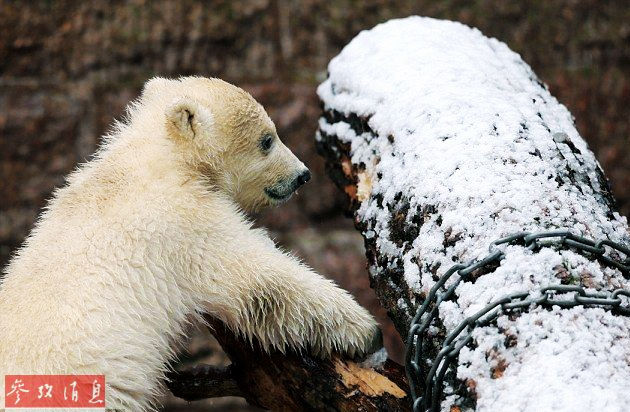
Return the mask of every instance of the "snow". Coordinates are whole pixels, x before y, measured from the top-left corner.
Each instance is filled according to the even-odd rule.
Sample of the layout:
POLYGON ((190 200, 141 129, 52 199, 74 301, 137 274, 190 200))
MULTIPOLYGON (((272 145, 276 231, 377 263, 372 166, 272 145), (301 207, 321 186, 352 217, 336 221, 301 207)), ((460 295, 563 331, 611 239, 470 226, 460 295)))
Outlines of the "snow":
POLYGON ((359 365, 364 368, 368 368, 380 370, 382 369, 385 363, 388 358, 388 353, 385 347, 384 347, 369 355, 366 359, 362 361, 359 365))
MULTIPOLYGON (((437 275, 443 274, 455 262, 465 262, 486 256, 490 242, 514 232, 567 227, 588 238, 628 242, 629 234, 626 218, 609 212, 598 178, 599 164, 575 128, 571 113, 553 97, 521 58, 504 44, 460 23, 417 17, 389 21, 359 34, 329 63, 329 77, 317 90, 326 110, 365 117, 372 132, 358 133, 345 121, 330 122, 320 118, 319 131, 351 145, 351 163, 364 167, 362 190, 372 194, 361 203, 356 216, 367 225, 364 236, 375 241, 380 255, 390 257, 392 262, 402 262, 406 284, 416 293, 427 292, 435 282, 431 269, 438 266, 437 275), (409 204, 408 221, 428 204, 438 211, 427 215, 412 245, 400 245, 391 239, 392 211, 404 202, 409 204), (445 248, 444 239, 455 236, 459 239, 445 248)), ((559 411, 623 410, 630 400, 630 320, 596 308, 566 310, 533 310, 512 322, 501 318, 504 328, 517 335, 517 346, 505 348, 505 335, 493 326, 475 331, 476 348, 461 351, 457 378, 475 380, 478 410, 559 411), (502 379, 490 377, 489 349, 508 362, 502 379)), ((500 268, 474 282, 464 282, 456 289, 457 301, 447 303, 439 313, 447 331, 488 303, 509 293, 560 283, 553 268, 561 264, 573 277, 593 290, 630 287, 618 271, 607 269, 573 251, 546 248, 535 254, 518 246, 508 246, 500 268)), ((445 411, 457 398, 450 396, 442 405, 445 411)), ((370 266, 371 276, 381 276, 379 268, 370 266)), ((403 299, 399 306, 407 310, 403 299)))
POLYGON ((602 309, 586 309, 582 307, 561 310, 557 308, 552 311, 539 310, 521 315, 515 322, 509 321, 505 316, 499 319, 498 324, 512 334, 519 336, 515 350, 505 351, 505 361, 510 365, 500 379, 492 379, 489 370, 482 370, 468 366, 487 362, 486 357, 478 359, 483 353, 504 347, 505 336, 495 328, 483 328, 475 331, 475 338, 484 345, 484 351, 465 349, 460 353, 458 374, 476 379, 479 398, 477 406, 479 410, 585 411, 626 410, 629 383, 626 376, 619 371, 619 364, 628 367, 628 351, 630 340, 625 319, 620 317, 611 317, 602 309), (606 328, 591 328, 598 324, 604 324, 606 328), (502 397, 494 396, 494 392, 502 392, 502 397), (540 365, 537 370, 530 365, 540 365))

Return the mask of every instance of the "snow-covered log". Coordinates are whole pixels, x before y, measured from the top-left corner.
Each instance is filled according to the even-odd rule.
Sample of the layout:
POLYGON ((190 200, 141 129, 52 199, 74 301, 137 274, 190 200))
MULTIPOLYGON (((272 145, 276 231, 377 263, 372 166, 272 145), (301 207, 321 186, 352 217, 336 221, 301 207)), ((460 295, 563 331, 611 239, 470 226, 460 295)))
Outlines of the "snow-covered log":
MULTIPOLYGON (((576 130, 571 114, 557 101, 524 61, 504 44, 462 24, 418 17, 390 21, 360 34, 330 62, 328 79, 317 88, 324 110, 317 135, 318 150, 326 159, 329 175, 349 195, 356 227, 364 237, 372 285, 403 338, 407 338, 410 322, 429 290, 452 265, 486 257, 490 243, 509 234, 566 228, 593 240, 604 239, 628 245, 630 235, 626 218, 618 214, 604 174, 594 156, 576 130)), ((454 368, 447 373, 444 393, 438 404, 442 410, 531 411, 622 411, 630 404, 630 318, 594 305, 567 308, 534 306, 501 317, 487 326, 474 328, 471 342, 459 352, 454 368)), ((490 303, 509 294, 524 291, 536 296, 547 285, 581 285, 587 292, 605 292, 630 286, 622 272, 575 248, 546 246, 534 251, 521 244, 501 245, 506 257, 492 266, 472 273, 455 288, 454 298, 440 303, 437 323, 427 330, 428 352, 434 356, 446 337, 461 322, 490 303)), ((606 256, 619 263, 628 257, 619 250, 606 249, 606 256)))

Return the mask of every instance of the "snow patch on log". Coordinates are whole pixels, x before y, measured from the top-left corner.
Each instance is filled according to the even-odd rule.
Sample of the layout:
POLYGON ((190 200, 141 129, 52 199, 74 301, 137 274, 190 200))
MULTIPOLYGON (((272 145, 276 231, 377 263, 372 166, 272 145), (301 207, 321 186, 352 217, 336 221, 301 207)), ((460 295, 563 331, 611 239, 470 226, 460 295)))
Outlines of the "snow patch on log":
POLYGON ((371 354, 363 361, 359 365, 363 368, 370 368, 378 370, 382 369, 383 365, 384 365, 388 358, 388 354, 386 348, 383 347, 379 350, 371 354))
POLYGON ((498 325, 503 331, 496 328, 483 328, 475 331, 473 336, 480 345, 475 351, 465 347, 460 354, 458 376, 475 380, 478 399, 476 409, 499 411, 517 410, 540 411, 582 411, 625 410, 628 400, 628 356, 630 345, 626 318, 612 316, 600 308, 588 309, 581 307, 562 309, 556 307, 551 311, 540 311, 524 314, 513 321, 503 317, 499 319, 498 325), (502 351, 507 336, 517 336, 513 350, 502 351), (476 365, 490 364, 490 371, 480 371, 476 365))
MULTIPOLYGON (((330 146, 331 139, 347 145, 358 178, 356 220, 367 243, 373 245, 377 255, 370 260, 370 275, 377 281, 384 278, 401 295, 398 304, 409 320, 422 298, 450 266, 486 256, 490 242, 514 232, 569 228, 586 237, 628 243, 627 219, 614 211, 614 201, 598 162, 576 130, 570 112, 554 98, 525 62, 504 44, 460 23, 417 17, 390 21, 360 33, 329 65, 329 78, 317 88, 324 107, 324 116, 320 119, 317 141, 330 146), (402 281, 392 280, 392 274, 401 272, 402 281)), ((623 409, 630 400, 630 374, 629 355, 630 320, 596 308, 546 311, 538 307, 514 320, 501 316, 496 325, 475 330, 475 347, 461 352, 457 377, 460 387, 464 381, 479 410, 578 410, 623 409), (515 344, 507 343, 506 335, 515 337, 515 344)), ((630 286, 618 270, 606 268, 574 251, 545 248, 535 253, 518 246, 507 246, 505 259, 492 273, 481 273, 456 288, 456 301, 444 302, 439 316, 446 332, 487 304, 509 293, 530 290, 553 284, 579 284, 593 291, 630 286)), ((455 380, 442 407, 446 410, 457 401, 455 380)))

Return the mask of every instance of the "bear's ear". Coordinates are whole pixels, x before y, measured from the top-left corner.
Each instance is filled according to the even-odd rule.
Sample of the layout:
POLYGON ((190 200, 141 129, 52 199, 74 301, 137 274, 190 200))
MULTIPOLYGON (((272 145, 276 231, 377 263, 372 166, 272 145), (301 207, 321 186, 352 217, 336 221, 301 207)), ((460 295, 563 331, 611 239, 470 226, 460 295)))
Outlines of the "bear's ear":
POLYGON ((192 98, 186 97, 176 101, 169 106, 166 111, 166 116, 167 130, 171 136, 192 140, 208 133, 212 127, 213 123, 212 116, 208 110, 192 98))

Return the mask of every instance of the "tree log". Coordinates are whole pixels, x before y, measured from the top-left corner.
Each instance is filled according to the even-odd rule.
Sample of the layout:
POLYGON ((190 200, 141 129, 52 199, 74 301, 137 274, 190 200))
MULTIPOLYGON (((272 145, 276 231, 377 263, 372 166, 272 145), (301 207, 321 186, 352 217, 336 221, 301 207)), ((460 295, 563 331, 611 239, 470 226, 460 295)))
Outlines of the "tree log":
MULTIPOLYGON (((630 237, 626 218, 618 214, 604 174, 591 151, 576 130, 570 112, 555 99, 526 63, 504 44, 460 23, 415 17, 391 21, 359 34, 330 64, 328 79, 317 89, 324 108, 317 135, 318 150, 326 160, 328 174, 348 196, 355 225, 364 237, 372 287, 403 337, 407 338, 411 319, 429 291, 452 265, 486 257, 491 242, 513 233, 569 229, 591 239, 605 239, 628 245, 630 237)), ((477 410, 561 411, 624 410, 630 401, 630 319, 597 307, 549 308, 534 306, 521 312, 498 317, 492 324, 474 329, 472 342, 462 349, 446 376, 446 386, 437 406, 444 410, 477 410)), ((630 286, 623 273, 571 248, 542 247, 532 251, 520 243, 505 247, 503 261, 472 273, 455 288, 454 298, 441 303, 436 323, 422 336, 430 342, 422 361, 430 361, 441 347, 446 336, 466 318, 507 294, 522 291, 535 294, 546 285, 580 285, 588 291, 605 292, 630 286)), ((629 258, 619 251, 605 251, 616 262, 629 258)))
POLYGON ((275 411, 410 411, 410 402, 407 394, 408 390, 402 366, 388 359, 379 371, 336 356, 331 359, 321 359, 312 357, 307 354, 270 352, 264 352, 256 342, 250 343, 235 335, 218 320, 207 317, 212 332, 230 358, 232 365, 226 370, 218 371, 214 368, 196 367, 191 370, 170 374, 167 384, 173 394, 186 400, 193 400, 218 396, 244 396, 250 404, 275 411), (224 393, 216 387, 227 389, 224 393))

